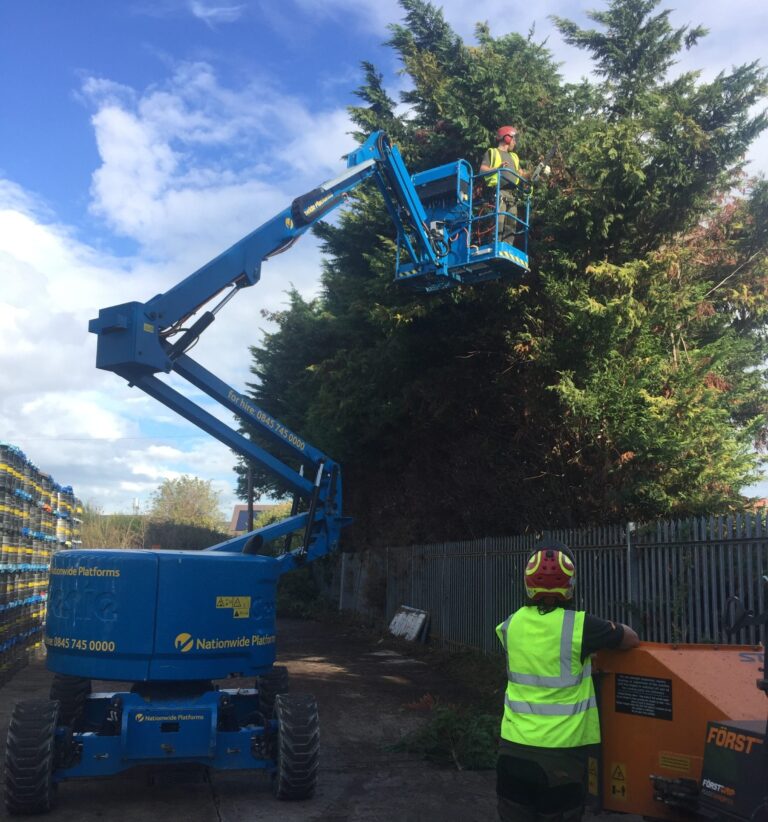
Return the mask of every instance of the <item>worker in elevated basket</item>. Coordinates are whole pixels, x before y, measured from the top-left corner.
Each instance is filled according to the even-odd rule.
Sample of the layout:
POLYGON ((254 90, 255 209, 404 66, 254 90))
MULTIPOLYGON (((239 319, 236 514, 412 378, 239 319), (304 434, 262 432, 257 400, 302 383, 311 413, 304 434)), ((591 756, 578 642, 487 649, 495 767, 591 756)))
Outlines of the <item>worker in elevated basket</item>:
MULTIPOLYGON (((487 172, 497 169, 506 169, 508 173, 503 172, 499 192, 499 240, 513 244, 516 231, 518 230, 517 215, 517 202, 521 180, 527 179, 528 174, 521 169, 519 157, 516 152, 518 132, 514 126, 501 126, 496 133, 496 146, 488 148, 483 157, 480 167, 480 172, 487 172)), ((489 196, 495 197, 498 174, 490 174, 484 178, 489 196)))
POLYGON ((628 626, 603 620, 572 608, 576 568, 572 552, 562 543, 550 539, 539 544, 528 559, 524 575, 527 602, 495 629, 506 653, 507 679, 497 772, 498 811, 501 822, 574 822, 582 818, 586 795, 588 756, 600 741, 599 717, 591 674, 590 653, 607 648, 631 649, 640 644, 637 634, 628 626))

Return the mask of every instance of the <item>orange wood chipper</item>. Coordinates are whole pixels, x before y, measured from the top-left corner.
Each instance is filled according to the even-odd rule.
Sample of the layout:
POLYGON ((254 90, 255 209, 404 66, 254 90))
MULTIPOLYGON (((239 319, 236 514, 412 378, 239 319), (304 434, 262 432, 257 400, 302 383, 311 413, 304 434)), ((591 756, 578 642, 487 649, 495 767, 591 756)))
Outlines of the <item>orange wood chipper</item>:
MULTIPOLYGON (((595 663, 603 740, 600 755, 590 762, 590 792, 600 810, 637 814, 658 820, 747 820, 768 822, 768 746, 766 727, 768 685, 764 647, 743 646, 643 643, 631 652, 611 651, 598 653, 595 663)), ((768 615, 756 618, 740 610, 738 626, 765 622, 768 615)))

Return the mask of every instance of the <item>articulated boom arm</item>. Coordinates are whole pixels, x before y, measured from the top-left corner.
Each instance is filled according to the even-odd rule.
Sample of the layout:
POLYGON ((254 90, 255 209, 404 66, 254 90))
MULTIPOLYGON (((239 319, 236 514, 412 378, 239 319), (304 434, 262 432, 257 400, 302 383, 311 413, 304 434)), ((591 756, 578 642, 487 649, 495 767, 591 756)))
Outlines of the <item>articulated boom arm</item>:
MULTIPOLYGON (((472 170, 464 160, 410 177, 398 150, 378 131, 348 157, 348 171, 295 199, 291 205, 175 286, 144 303, 132 302, 100 309, 98 318, 90 321, 89 330, 98 335, 97 367, 117 373, 231 448, 247 460, 257 463, 293 490, 296 499, 308 500, 307 510, 274 525, 218 545, 208 550, 255 553, 261 543, 304 528, 303 547, 278 559, 286 571, 297 562, 322 556, 337 545, 341 528, 348 521, 341 515, 341 479, 338 465, 185 354, 234 294, 259 281, 262 261, 289 248, 311 226, 345 201, 350 192, 370 178, 374 178, 397 230, 396 279, 428 291, 499 277, 510 264, 527 269, 527 254, 500 241, 489 196, 484 213, 474 216, 472 170), (261 433, 266 442, 292 454, 292 461, 302 466, 298 471, 221 421, 155 376, 173 371, 261 433), (218 302, 187 326, 187 322, 218 296, 218 302), (491 216, 494 232, 479 229, 491 216), (475 235, 487 237, 483 244, 472 242, 475 235)), ((527 233, 527 207, 525 220, 518 220, 527 233)))
MULTIPOLYGON (((433 266, 438 266, 438 253, 430 240, 427 217, 396 146, 391 146, 383 132, 376 132, 348 158, 348 171, 295 199, 291 205, 168 291, 149 300, 144 307, 145 314, 163 329, 163 336, 168 336, 200 308, 227 288, 234 290, 258 283, 262 261, 286 250, 317 221, 343 203, 351 191, 373 176, 385 195, 399 229, 407 230, 415 226, 417 239, 414 244, 413 263, 423 259, 433 266)), ((207 311, 187 333, 188 344, 181 338, 174 347, 178 351, 184 350, 212 320, 214 312, 207 311)))

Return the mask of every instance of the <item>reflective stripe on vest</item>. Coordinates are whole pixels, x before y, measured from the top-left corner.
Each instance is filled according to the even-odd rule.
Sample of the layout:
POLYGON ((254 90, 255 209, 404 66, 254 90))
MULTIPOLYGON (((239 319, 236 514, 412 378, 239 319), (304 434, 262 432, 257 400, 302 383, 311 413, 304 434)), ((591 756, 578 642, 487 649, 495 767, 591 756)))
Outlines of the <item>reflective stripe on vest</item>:
POLYGON ((541 747, 562 748, 593 744, 600 741, 599 721, 590 663, 580 661, 585 613, 559 609, 541 615, 535 606, 524 606, 497 627, 497 634, 506 651, 508 679, 501 730, 502 738, 515 743, 541 747))
POLYGON ((522 713, 543 716, 572 716, 586 711, 591 708, 596 708, 597 704, 596 697, 593 696, 574 704, 543 704, 518 701, 512 701, 505 695, 505 704, 508 708, 516 713, 522 713))
MULTIPOLYGON (((571 664, 573 652, 573 643, 575 616, 575 612, 568 610, 564 613, 560 644, 560 676, 542 676, 517 673, 509 670, 509 659, 507 655, 507 673, 508 681, 521 685, 530 685, 545 688, 559 688, 579 685, 585 677, 591 676, 591 659, 588 658, 584 667, 581 672, 575 675, 571 673, 571 664)), ((504 624, 504 632, 506 633, 511 617, 504 624)), ((503 644, 506 652, 506 636, 503 644)))
MULTIPOLYGON (((501 625, 497 627, 496 631, 498 635, 506 655, 507 650, 507 646, 508 628, 511 621, 513 615, 510 615, 501 625)), ((507 666, 508 664, 508 656, 507 658, 507 666)))

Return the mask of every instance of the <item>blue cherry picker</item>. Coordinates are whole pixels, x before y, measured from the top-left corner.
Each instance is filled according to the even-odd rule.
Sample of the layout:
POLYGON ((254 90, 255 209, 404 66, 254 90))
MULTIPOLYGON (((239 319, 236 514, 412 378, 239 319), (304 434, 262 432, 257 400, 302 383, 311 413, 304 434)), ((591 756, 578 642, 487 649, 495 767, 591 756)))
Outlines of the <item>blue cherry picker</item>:
POLYGON ((262 262, 285 250, 368 178, 377 184, 396 229, 396 281, 427 292, 504 277, 513 277, 528 269, 527 242, 530 197, 523 194, 515 245, 498 240, 499 177, 495 196, 464 159, 410 176, 396 146, 378 131, 349 155, 346 172, 293 201, 291 205, 165 293, 144 302, 131 302, 102 309, 88 327, 97 337, 97 368, 113 371, 277 478, 303 503, 289 518, 198 552, 166 550, 62 550, 52 560, 45 637, 48 669, 55 673, 49 699, 19 702, 12 713, 6 745, 5 805, 14 814, 40 813, 52 808, 60 781, 113 775, 138 765, 196 764, 215 769, 263 769, 271 774, 274 794, 282 800, 311 797, 316 785, 319 749, 318 713, 313 697, 289 694, 286 669, 275 665, 275 593, 278 577, 337 548, 344 518, 340 465, 193 360, 187 352, 235 294, 259 281, 262 262), (173 372, 259 432, 266 445, 262 448, 158 377, 173 372), (264 544, 297 532, 304 533, 299 547, 276 557, 259 553, 264 544), (255 677, 253 689, 225 689, 214 682, 234 675, 255 677), (93 679, 133 683, 120 693, 91 693, 93 679), (476 202, 475 191, 484 191, 482 207, 476 202), (290 464, 277 456, 290 453, 290 464))

